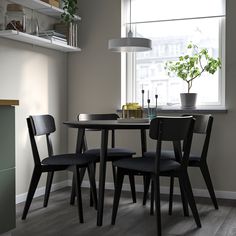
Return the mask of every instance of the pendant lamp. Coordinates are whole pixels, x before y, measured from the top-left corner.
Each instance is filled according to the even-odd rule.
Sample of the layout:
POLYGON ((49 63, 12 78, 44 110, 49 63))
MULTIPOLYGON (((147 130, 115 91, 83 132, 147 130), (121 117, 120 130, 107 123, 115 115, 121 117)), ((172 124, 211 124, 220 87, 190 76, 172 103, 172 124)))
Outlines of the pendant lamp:
POLYGON ((128 33, 128 37, 119 38, 115 39, 110 39, 108 43, 108 49, 114 52, 139 52, 151 50, 151 40, 146 38, 133 37, 133 34, 131 30, 131 0, 130 1, 130 24, 129 22, 130 28, 128 33))

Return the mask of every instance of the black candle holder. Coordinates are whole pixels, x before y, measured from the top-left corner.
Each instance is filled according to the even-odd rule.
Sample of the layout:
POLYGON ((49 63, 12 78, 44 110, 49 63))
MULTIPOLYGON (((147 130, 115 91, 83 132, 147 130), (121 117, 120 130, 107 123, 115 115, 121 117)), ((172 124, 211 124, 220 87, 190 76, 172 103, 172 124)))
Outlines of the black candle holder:
POLYGON ((155 94, 155 99, 156 105, 155 103, 156 107, 156 111, 157 109, 157 102, 158 96, 159 95, 155 94))
POLYGON ((141 90, 142 96, 142 109, 144 109, 144 91, 145 93, 144 89, 141 90))

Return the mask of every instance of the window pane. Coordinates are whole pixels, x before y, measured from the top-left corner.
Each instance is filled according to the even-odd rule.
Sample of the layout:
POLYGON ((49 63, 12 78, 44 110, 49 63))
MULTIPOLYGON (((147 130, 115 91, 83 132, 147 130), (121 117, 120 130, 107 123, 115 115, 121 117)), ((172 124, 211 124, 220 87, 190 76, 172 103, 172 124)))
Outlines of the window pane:
MULTIPOLYGON (((132 0, 132 22, 149 21, 155 21, 159 20, 187 18, 211 16, 225 15, 225 0, 198 0, 196 4, 196 0, 132 0)), ((127 1, 127 5, 129 4, 127 1)))
MULTIPOLYGON (((218 18, 211 18, 188 20, 183 20, 163 22, 156 22, 137 24, 135 26, 136 36, 145 37, 152 39, 152 44, 153 50, 146 52, 136 53, 134 61, 134 67, 135 95, 134 100, 141 103, 141 93, 142 85, 146 92, 149 90, 151 103, 155 105, 155 92, 159 95, 158 102, 159 105, 168 105, 180 103, 179 93, 183 92, 187 92, 187 83, 176 77, 169 77, 164 69, 166 61, 170 60, 173 61, 177 60, 179 56, 186 54, 186 46, 191 42, 202 48, 207 48, 211 56, 215 57, 219 57, 219 48, 220 42, 219 38, 220 32, 220 26, 221 18, 217 17, 218 18)), ((197 105, 203 105, 210 104, 219 106, 220 100, 219 92, 220 88, 219 77, 219 70, 213 75, 205 73, 199 78, 193 81, 193 86, 190 92, 197 92, 198 94, 197 105)))

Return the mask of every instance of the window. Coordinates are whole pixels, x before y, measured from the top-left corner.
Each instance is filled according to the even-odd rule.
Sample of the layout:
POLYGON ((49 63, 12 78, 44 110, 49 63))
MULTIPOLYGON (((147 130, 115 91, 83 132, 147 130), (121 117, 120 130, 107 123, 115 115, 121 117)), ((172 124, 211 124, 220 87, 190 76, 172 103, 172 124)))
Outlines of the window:
MULTIPOLYGON (((152 49, 151 51, 122 55, 122 69, 125 69, 122 91, 122 103, 135 101, 141 103, 141 93, 142 87, 145 91, 145 96, 149 90, 151 105, 155 105, 155 94, 158 93, 158 105, 165 105, 178 106, 180 103, 179 93, 183 92, 187 92, 187 83, 178 78, 169 77, 164 69, 166 61, 170 60, 173 61, 178 59, 178 57, 186 53, 186 47, 191 42, 202 48, 207 48, 211 56, 218 57, 222 60, 222 69, 217 71, 213 76, 207 73, 193 81, 193 85, 191 92, 198 92, 197 105, 210 106, 224 106, 224 45, 225 29, 224 25, 225 17, 224 13, 225 3, 223 0, 201 0, 197 1, 189 0, 132 0, 132 28, 135 36, 150 38, 152 41, 152 49)), ((127 31, 129 26, 126 20, 129 13, 129 4, 127 4, 127 0, 123 0, 122 14, 123 30, 127 31)))

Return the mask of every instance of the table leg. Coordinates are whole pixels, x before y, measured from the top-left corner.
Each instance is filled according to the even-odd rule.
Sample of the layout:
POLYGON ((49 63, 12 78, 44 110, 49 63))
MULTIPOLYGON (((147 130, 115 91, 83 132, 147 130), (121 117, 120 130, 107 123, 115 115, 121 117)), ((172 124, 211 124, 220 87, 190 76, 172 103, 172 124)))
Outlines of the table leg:
POLYGON ((107 153, 108 135, 108 131, 107 129, 103 129, 102 131, 101 138, 101 147, 100 158, 100 162, 99 181, 99 192, 98 201, 97 220, 97 226, 102 226, 103 215, 104 199, 105 184, 106 170, 106 159, 107 153))
MULTIPOLYGON (((77 137, 76 148, 75 152, 81 154, 84 146, 84 139, 85 129, 83 128, 79 128, 78 130, 77 137)), ((73 173, 72 184, 72 186, 70 202, 71 205, 74 205, 75 199, 75 178, 73 173)), ((80 179, 81 183, 79 184, 81 184, 85 174, 86 168, 81 168, 80 175, 80 179)))
POLYGON ((146 133, 146 129, 142 129, 140 130, 141 134, 141 145, 142 151, 141 149, 142 153, 142 157, 144 153, 145 152, 147 151, 146 133))
MULTIPOLYGON (((148 199, 148 194, 150 183, 150 178, 147 176, 143 175, 143 180, 144 190, 143 201, 143 205, 146 205, 147 197, 148 199)), ((142 129, 140 130, 141 134, 141 145, 142 157, 144 154, 147 150, 146 132, 146 129, 142 129)))
POLYGON ((85 130, 84 128, 80 128, 78 129, 77 138, 76 149, 76 153, 82 153, 82 151, 84 143, 84 138, 85 130))
MULTIPOLYGON (((77 138, 76 149, 76 153, 77 153, 81 154, 83 150, 84 145, 84 141, 85 129, 83 128, 79 128, 78 131, 77 138)), ((80 177, 81 183, 83 179, 85 174, 86 168, 81 168, 80 175, 80 177)))

